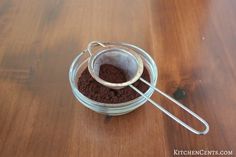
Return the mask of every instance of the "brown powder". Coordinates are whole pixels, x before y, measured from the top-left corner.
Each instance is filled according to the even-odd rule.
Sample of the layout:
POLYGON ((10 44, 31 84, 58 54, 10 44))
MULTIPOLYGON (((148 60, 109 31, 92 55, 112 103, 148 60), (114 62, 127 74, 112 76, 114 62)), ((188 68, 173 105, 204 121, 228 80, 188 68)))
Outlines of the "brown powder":
MULTIPOLYGON (((126 87, 118 90, 111 89, 102 85, 95 80, 90 74, 88 70, 88 68, 86 68, 82 73, 78 81, 78 88, 81 93, 87 97, 93 100, 104 103, 120 103, 129 101, 134 99, 140 96, 140 95, 131 88, 130 87, 126 87)), ((100 68, 99 76, 100 78, 109 82, 115 83, 119 83, 127 81, 124 72, 120 69, 112 65, 108 64, 103 64, 100 68)), ((132 84, 137 88, 144 93, 145 92, 147 91, 148 87, 148 86, 139 80, 132 84)), ((146 68, 144 66, 144 70, 143 73, 141 77, 147 81, 150 82, 150 77, 148 72, 146 68)))
POLYGON ((101 65, 99 73, 99 77, 104 80, 108 82, 115 83, 119 83, 126 82, 127 80, 125 76, 125 73, 120 69, 112 65, 106 64, 102 64, 104 65, 101 65))

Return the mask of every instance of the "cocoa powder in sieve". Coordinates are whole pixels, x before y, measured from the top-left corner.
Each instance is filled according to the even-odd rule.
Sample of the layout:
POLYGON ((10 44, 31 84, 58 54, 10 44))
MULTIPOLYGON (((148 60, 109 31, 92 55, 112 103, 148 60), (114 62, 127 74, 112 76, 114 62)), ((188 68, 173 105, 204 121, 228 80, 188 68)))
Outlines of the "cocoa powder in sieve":
MULTIPOLYGON (((95 80, 90 74, 88 70, 88 68, 86 68, 82 73, 79 78, 78 83, 78 89, 82 94, 91 99, 99 102, 106 103, 120 103, 129 101, 134 99, 140 96, 140 95, 131 88, 130 87, 126 87, 118 90, 111 89, 102 85, 95 80)), ((120 69, 112 65, 108 64, 103 64, 105 65, 101 65, 99 75, 100 78, 106 81, 114 83, 119 83, 127 81, 124 72, 120 69)), ((144 93, 148 90, 149 87, 144 83, 139 80, 132 84, 137 88, 144 93)), ((147 81, 150 82, 150 77, 148 72, 146 68, 144 66, 144 70, 143 73, 141 77, 147 81)))

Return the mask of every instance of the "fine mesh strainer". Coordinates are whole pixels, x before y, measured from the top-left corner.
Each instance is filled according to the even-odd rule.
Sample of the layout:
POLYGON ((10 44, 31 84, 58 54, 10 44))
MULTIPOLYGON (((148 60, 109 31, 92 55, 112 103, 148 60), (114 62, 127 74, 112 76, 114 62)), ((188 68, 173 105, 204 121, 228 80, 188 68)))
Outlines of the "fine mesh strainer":
POLYGON ((94 41, 88 44, 87 52, 91 55, 88 62, 88 68, 90 73, 95 80, 101 84, 109 88, 116 89, 120 89, 129 86, 152 104, 159 109, 178 123, 190 131, 196 134, 201 135, 207 134, 209 130, 209 126, 207 122, 195 113, 186 107, 182 104, 152 85, 141 77, 143 70, 143 62, 140 56, 133 50, 126 47, 115 45, 108 43, 103 43, 96 41, 94 41), (197 119, 206 127, 203 131, 199 131, 188 125, 158 104, 148 97, 138 89, 131 84, 139 80, 143 82, 160 94, 180 107, 197 119), (115 66, 123 70, 126 76, 127 81, 122 83, 114 83, 108 82, 99 78, 99 74, 100 66, 104 64, 110 64, 115 66), (95 52, 95 48, 97 48, 96 50, 95 52))

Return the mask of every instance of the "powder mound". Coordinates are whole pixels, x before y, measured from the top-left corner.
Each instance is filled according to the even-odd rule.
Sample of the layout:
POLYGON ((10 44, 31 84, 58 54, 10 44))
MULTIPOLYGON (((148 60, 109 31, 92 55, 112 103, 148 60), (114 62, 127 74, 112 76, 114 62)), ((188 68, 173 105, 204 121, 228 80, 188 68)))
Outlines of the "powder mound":
POLYGON ((115 83, 119 83, 126 82, 127 80, 125 76, 125 73, 120 69, 112 65, 108 64, 104 64, 100 66, 99 77, 104 80, 108 82, 115 83))
MULTIPOLYGON (((111 89, 102 85, 95 80, 91 75, 88 70, 88 68, 86 68, 82 73, 78 81, 78 89, 82 94, 91 99, 102 103, 120 103, 129 101, 134 99, 140 96, 140 95, 131 88, 129 87, 125 87, 119 90, 111 89)), ((108 64, 105 64, 100 67, 99 77, 104 80, 109 82, 116 83, 126 82, 127 80, 123 71, 120 69, 112 65, 108 64)), ((139 80, 132 84, 141 91, 141 92, 145 93, 148 90, 149 86, 139 80)), ((141 77, 147 81, 150 82, 150 76, 145 66, 141 77)))

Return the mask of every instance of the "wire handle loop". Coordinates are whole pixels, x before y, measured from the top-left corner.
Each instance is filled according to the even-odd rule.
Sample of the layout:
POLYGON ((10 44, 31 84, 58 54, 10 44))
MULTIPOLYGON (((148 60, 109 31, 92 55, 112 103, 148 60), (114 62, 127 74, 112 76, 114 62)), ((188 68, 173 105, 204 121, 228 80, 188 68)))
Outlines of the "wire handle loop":
POLYGON ((185 106, 168 95, 157 88, 156 88, 149 83, 145 80, 142 78, 140 78, 140 80, 149 86, 157 92, 163 96, 177 105, 190 114, 202 123, 205 127, 206 128, 202 131, 199 131, 188 125, 184 122, 178 118, 161 106, 148 97, 143 93, 135 87, 133 85, 129 85, 130 87, 138 93, 145 98, 156 107, 159 109, 171 118, 184 127, 190 131, 198 135, 203 135, 207 134, 209 130, 209 126, 207 122, 202 118, 198 115, 185 106))

